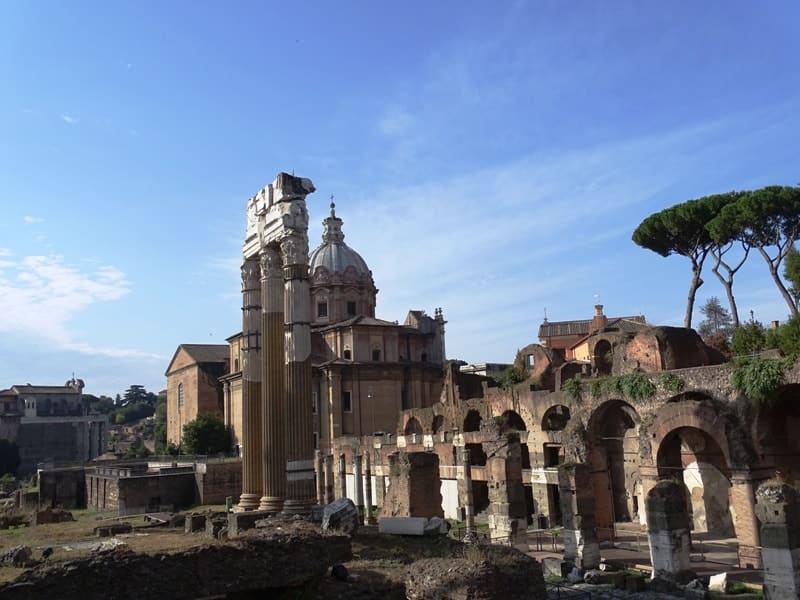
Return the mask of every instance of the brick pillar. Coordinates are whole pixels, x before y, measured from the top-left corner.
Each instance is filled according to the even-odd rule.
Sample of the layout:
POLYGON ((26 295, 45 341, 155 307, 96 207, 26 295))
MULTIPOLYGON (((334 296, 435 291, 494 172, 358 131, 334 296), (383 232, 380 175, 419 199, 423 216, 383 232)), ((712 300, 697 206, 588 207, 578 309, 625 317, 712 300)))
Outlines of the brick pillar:
POLYGON ((262 404, 263 408, 261 424, 263 435, 262 451, 263 455, 263 479, 264 483, 258 509, 277 512, 282 510, 286 492, 286 474, 285 470, 286 452, 284 374, 284 286, 280 252, 273 247, 264 247, 261 253, 261 267, 263 355, 264 381, 262 388, 262 404))
POLYGON ((524 486, 522 480, 522 466, 520 441, 518 433, 510 433, 497 441, 483 444, 488 457, 487 464, 489 507, 488 525, 493 539, 501 538, 512 544, 520 543, 525 539, 527 524, 525 516, 525 503, 524 486))
POLYGON ((324 503, 329 504, 334 501, 334 487, 333 464, 333 456, 327 453, 323 458, 324 482, 324 503))
POLYGON ((441 482, 439 472, 439 457, 434 453, 397 451, 388 455, 389 471, 389 486, 380 515, 386 517, 424 517, 429 518, 435 516, 443 517, 441 490, 441 482))
POLYGON ((365 513, 364 518, 364 524, 368 525, 376 523, 372 511, 372 478, 370 452, 367 450, 364 455, 364 471, 365 475, 364 498, 365 513))
POLYGON ((325 505, 325 483, 324 460, 322 453, 318 449, 315 452, 315 477, 316 485, 317 505, 325 505))
POLYGON ((353 467, 354 489, 355 502, 358 513, 360 519, 363 519, 364 513, 364 506, 362 470, 362 455, 354 453, 353 458, 353 467))
MULTIPOLYGON (((289 514, 308 514, 315 499, 313 460, 313 424, 311 395, 311 348, 310 325, 311 318, 308 259, 307 222, 304 228, 297 226, 296 231, 280 240, 284 267, 285 301, 284 310, 285 314, 286 402, 286 434, 287 444, 286 467, 287 489, 284 511, 289 514)), ((290 211, 305 210, 305 200, 292 200, 290 211)))
POLYGON ((756 513, 761 522, 761 535, 765 598, 772 600, 779 599, 800 599, 800 494, 797 489, 781 481, 771 480, 761 485, 756 492, 757 501, 756 513))
POLYGON ((261 315, 260 266, 257 258, 245 259, 242 266, 243 328, 242 406, 242 491, 237 510, 252 510, 258 508, 263 484, 262 462, 261 403, 261 315))
POLYGON ((582 464, 563 464, 558 466, 559 491, 564 531, 564 555, 567 562, 582 569, 593 569, 599 565, 600 557, 594 514, 594 502, 588 465, 582 464))
POLYGON ((467 534, 474 532, 474 511, 473 488, 471 473, 471 453, 469 449, 465 447, 460 447, 460 463, 457 467, 457 484, 459 500, 459 504, 464 518, 467 534))
POLYGON ((734 519, 734 526, 739 547, 739 566, 743 568, 762 568, 759 533, 759 525, 756 518, 755 487, 753 483, 752 476, 749 472, 734 472, 731 478, 730 503, 734 519))
POLYGON ((670 480, 661 480, 648 493, 645 501, 651 562, 653 569, 653 578, 665 575, 669 578, 690 568, 689 558, 690 546, 690 520, 688 514, 684 484, 670 480))

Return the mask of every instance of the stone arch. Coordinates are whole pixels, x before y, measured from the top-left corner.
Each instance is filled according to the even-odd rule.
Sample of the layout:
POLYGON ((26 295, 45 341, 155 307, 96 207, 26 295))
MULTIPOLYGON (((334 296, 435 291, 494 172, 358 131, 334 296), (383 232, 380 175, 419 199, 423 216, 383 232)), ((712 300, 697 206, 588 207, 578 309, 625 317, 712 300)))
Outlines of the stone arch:
POLYGON ((482 420, 482 418, 479 411, 474 409, 470 409, 467 413, 464 419, 463 424, 463 431, 468 432, 479 431, 482 420))
POLYGON ((734 525, 732 520, 730 503, 731 481, 731 470, 722 448, 709 433, 695 427, 679 427, 669 432, 660 443, 657 450, 657 465, 659 476, 678 480, 685 486, 688 510, 690 514, 695 532, 727 537, 734 535, 734 525))
POLYGON ((434 434, 438 433, 444 429, 446 422, 444 416, 440 414, 434 416, 431 425, 431 430, 434 434))
MULTIPOLYGON (((657 464, 657 450, 670 432, 681 427, 691 427, 704 432, 710 436, 722 451, 727 465, 731 464, 729 446, 726 435, 726 428, 732 427, 727 418, 720 414, 709 399, 701 401, 680 400, 662 405, 659 409, 650 428, 652 439, 651 449, 653 463, 657 464)), ((702 398, 708 398, 704 394, 702 398)))
POLYGON ((404 435, 411 435, 415 434, 420 435, 424 432, 421 424, 419 420, 415 417, 411 417, 406 423, 404 429, 404 435))
POLYGON ((502 413, 502 417, 505 429, 517 431, 528 431, 524 419, 516 411, 508 409, 502 413))
POLYGON ((565 428, 570 418, 570 409, 564 405, 557 404, 547 409, 542 418, 541 427, 542 431, 560 431, 565 428))
POLYGON ((611 375, 613 364, 613 349, 611 343, 605 339, 601 339, 595 344, 592 356, 595 369, 599 375, 611 375))
POLYGON ((587 427, 587 436, 589 440, 589 461, 592 473, 591 478, 596 504, 596 517, 601 536, 605 536, 618 523, 640 520, 644 505, 639 468, 641 460, 639 449, 639 425, 641 420, 635 408, 623 400, 613 399, 599 405, 590 416, 587 427))
MULTIPOLYGON (((528 431, 524 420, 519 413, 510 409, 502 412, 503 429, 506 431, 528 431)), ((529 448, 527 442, 527 438, 522 436, 520 441, 522 468, 527 469, 531 468, 529 448)))

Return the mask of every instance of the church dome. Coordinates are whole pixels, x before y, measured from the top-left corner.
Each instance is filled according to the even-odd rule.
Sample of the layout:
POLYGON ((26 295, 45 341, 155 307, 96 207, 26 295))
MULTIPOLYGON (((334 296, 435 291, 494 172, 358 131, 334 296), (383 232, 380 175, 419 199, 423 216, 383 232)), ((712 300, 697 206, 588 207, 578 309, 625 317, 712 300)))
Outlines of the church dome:
POLYGON ((335 206, 332 201, 330 208, 330 215, 323 222, 322 244, 309 254, 310 289, 312 297, 313 323, 317 325, 331 324, 360 316, 374 317, 377 291, 370 270, 361 255, 344 243, 344 235, 342 231, 342 220, 335 215, 335 206))
POLYGON ((335 204, 331 203, 331 215, 323 221, 323 227, 322 244, 312 251, 309 257, 309 265, 312 278, 320 267, 324 268, 330 275, 336 274, 343 275, 351 266, 355 271, 355 275, 359 278, 364 276, 371 277, 371 273, 366 263, 360 254, 344 243, 344 235, 342 231, 342 220, 335 215, 335 204))

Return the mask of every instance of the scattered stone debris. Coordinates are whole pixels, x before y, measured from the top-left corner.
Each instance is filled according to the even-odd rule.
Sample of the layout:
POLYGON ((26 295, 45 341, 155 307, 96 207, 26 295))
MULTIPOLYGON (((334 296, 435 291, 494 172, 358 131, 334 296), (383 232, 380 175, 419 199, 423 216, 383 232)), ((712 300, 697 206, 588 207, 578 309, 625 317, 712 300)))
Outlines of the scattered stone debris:
POLYGON ((60 508, 52 508, 49 507, 35 512, 32 522, 33 525, 67 522, 71 522, 75 520, 71 512, 60 508))

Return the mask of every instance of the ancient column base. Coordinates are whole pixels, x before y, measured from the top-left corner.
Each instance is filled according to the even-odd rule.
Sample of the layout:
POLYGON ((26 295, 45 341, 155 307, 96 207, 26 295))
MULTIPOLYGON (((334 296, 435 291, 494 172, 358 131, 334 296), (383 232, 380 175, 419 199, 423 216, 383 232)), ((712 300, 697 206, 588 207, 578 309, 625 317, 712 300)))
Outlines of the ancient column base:
POLYGON ((259 509, 259 494, 242 494, 240 497, 239 503, 234 507, 234 511, 240 512, 259 509))
POLYGON ((280 497, 264 496, 260 498, 258 510, 274 512, 278 512, 282 511, 284 504, 284 499, 280 497))
POLYGON ((297 515, 306 516, 311 514, 311 511, 313 502, 307 502, 296 500, 286 500, 283 504, 282 513, 288 515, 297 515))

